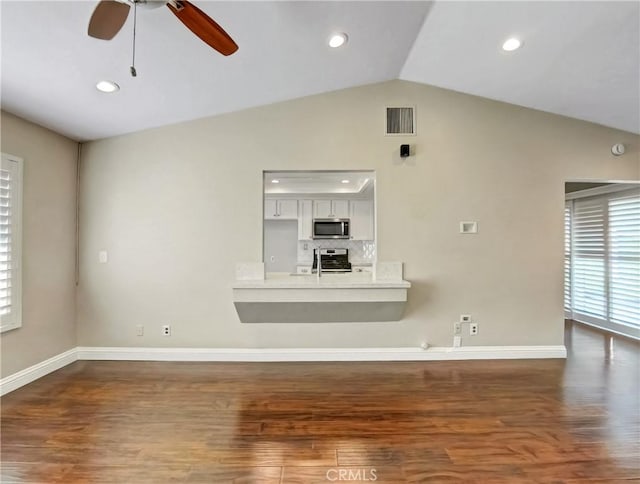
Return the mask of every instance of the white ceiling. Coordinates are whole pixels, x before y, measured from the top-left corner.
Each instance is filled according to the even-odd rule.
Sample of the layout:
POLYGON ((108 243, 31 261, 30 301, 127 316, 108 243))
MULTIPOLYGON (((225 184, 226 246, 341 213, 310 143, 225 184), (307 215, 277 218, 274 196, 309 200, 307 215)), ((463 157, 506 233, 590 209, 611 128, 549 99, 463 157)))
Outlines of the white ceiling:
POLYGON ((399 76, 403 79, 420 82, 593 122, 640 134, 640 2, 590 1, 546 2, 503 1, 499 2, 436 2, 429 15, 399 76), (501 43, 512 33, 525 41, 521 50, 510 53, 502 52, 501 43))
POLYGON ((228 2, 198 1, 194 2, 225 28, 241 48, 231 57, 222 57, 194 36, 165 8, 138 11, 136 62, 138 78, 130 78, 132 13, 122 31, 110 42, 87 37, 87 25, 96 1, 59 2, 11 1, 1 0, 2 108, 78 140, 96 139, 333 90, 399 78, 424 83, 574 117, 640 134, 640 2, 474 2, 286 1, 228 2), (522 36, 526 46, 513 54, 504 54, 498 47, 512 33, 522 36), (349 33, 349 44, 337 50, 328 49, 325 41, 334 30, 349 33), (95 83, 102 79, 115 80, 123 89, 108 96, 95 90, 95 83))

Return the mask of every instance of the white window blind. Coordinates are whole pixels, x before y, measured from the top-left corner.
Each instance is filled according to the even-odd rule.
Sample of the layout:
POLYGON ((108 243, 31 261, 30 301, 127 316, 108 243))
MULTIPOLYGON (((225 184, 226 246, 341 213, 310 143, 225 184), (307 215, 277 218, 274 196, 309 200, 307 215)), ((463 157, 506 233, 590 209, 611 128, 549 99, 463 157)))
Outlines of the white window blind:
POLYGON ((22 182, 22 159, 3 153, 0 166, 0 331, 5 331, 21 327, 21 268, 22 182))
POLYGON ((565 317, 571 318, 572 304, 572 288, 571 265, 571 231, 572 209, 573 201, 565 201, 564 224, 565 239, 564 256, 564 303, 565 317))
POLYGON ((573 200, 568 216, 565 204, 565 309, 572 318, 635 337, 640 337, 640 189, 633 189, 593 197, 573 200), (569 247, 570 255, 567 259, 567 238, 571 241, 569 247), (567 275, 567 262, 571 267, 567 275))
POLYGON ((610 282, 609 286, 610 314, 611 321, 627 325, 635 325, 640 327, 640 194, 629 194, 625 196, 614 197, 608 200, 609 226, 610 282))
POLYGON ((587 317, 606 318, 605 261, 605 213, 603 200, 598 199, 574 200, 572 254, 573 311, 587 317))

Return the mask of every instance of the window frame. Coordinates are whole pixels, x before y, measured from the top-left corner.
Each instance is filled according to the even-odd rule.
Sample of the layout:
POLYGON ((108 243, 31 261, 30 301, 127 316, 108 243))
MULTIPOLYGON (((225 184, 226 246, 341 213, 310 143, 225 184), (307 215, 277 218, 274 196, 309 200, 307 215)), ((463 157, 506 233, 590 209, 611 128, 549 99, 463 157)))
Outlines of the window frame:
POLYGON ((12 268, 11 285, 12 291, 11 300, 12 310, 9 318, 5 315, 0 315, 0 333, 2 333, 22 327, 22 273, 23 265, 22 260, 23 218, 23 195, 24 179, 23 175, 24 165, 24 160, 20 157, 1 152, 1 158, 0 167, 4 170, 10 167, 15 183, 12 193, 11 232, 11 256, 12 268))

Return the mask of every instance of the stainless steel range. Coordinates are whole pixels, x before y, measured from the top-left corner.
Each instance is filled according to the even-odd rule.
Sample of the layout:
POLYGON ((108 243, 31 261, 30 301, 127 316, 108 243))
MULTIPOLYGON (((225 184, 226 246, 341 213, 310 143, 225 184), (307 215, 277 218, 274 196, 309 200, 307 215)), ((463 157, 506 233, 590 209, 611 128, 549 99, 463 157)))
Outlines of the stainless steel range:
POLYGON ((351 264, 348 259, 348 249, 339 249, 314 249, 314 256, 312 270, 313 273, 317 273, 318 263, 318 250, 320 253, 320 261, 321 273, 330 272, 334 273, 339 272, 352 272, 351 264))

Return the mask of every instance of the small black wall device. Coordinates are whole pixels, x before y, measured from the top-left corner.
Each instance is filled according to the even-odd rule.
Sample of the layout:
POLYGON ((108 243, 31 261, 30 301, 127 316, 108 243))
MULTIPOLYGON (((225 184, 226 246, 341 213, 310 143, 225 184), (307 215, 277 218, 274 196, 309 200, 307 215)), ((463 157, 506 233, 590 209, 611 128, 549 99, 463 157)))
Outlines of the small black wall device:
POLYGON ((410 156, 410 145, 408 144, 402 144, 400 147, 400 156, 404 158, 410 156))

